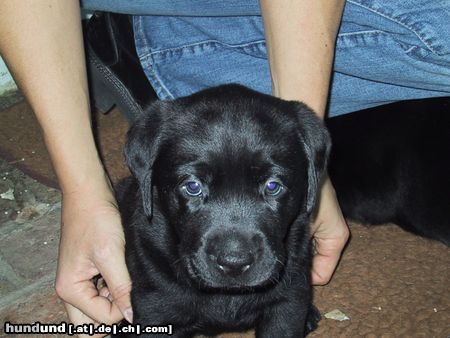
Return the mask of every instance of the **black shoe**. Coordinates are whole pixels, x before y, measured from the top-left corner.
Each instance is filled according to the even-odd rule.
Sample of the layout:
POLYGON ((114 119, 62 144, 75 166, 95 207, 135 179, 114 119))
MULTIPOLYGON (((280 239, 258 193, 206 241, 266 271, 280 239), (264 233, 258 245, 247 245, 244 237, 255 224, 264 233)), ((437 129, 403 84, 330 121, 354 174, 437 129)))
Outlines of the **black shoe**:
POLYGON ((91 100, 94 106, 101 111, 107 113, 115 104, 127 118, 131 122, 141 115, 144 107, 157 98, 155 93, 143 71, 135 47, 131 16, 104 12, 96 12, 87 23, 85 29, 85 39, 88 75, 89 79, 91 100))

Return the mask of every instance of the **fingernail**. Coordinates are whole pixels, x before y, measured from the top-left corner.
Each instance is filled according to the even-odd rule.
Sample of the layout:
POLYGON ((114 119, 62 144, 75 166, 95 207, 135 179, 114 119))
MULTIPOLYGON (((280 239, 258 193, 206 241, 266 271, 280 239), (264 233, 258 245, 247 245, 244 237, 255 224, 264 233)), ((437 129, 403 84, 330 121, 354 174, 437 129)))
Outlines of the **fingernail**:
POLYGON ((126 320, 130 323, 134 322, 133 321, 133 312, 131 308, 132 307, 128 308, 124 311, 124 316, 126 320))

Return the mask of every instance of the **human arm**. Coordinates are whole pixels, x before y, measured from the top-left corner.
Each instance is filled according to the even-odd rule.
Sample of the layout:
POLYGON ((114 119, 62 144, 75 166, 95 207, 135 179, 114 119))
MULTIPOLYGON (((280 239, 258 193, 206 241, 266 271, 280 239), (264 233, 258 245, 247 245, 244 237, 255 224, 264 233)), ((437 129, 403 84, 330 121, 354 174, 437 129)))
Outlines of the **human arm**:
MULTIPOLYGON (((70 319, 76 324, 92 321, 110 323, 119 321, 126 310, 130 308, 129 292, 131 284, 124 260, 124 237, 119 214, 110 184, 97 152, 91 128, 89 99, 78 1, 38 0, 3 0, 0 15, 0 51, 15 79, 33 108, 43 132, 44 138, 63 194, 62 224, 56 288, 59 295, 66 303, 70 319), (115 301, 111 302, 105 297, 100 296, 91 281, 92 276, 102 274, 115 301)), ((103 295, 109 290, 103 290, 103 295)))
MULTIPOLYGON (((320 118, 324 118, 327 101, 336 38, 345 1, 341 0, 284 0, 278 1, 260 0, 261 9, 264 22, 265 34, 271 73, 273 94, 283 99, 303 101, 313 109, 320 118)), ((326 284, 330 279, 338 262, 342 250, 349 237, 349 232, 338 203, 330 179, 326 177, 321 191, 317 215, 312 225, 316 253, 313 260, 312 276, 314 284, 326 284)))
POLYGON ((334 51, 335 42, 345 1, 341 0, 283 0, 279 1, 261 0, 261 9, 263 17, 272 81, 273 94, 284 99, 301 100, 310 106, 322 120, 324 117, 328 94, 334 51))

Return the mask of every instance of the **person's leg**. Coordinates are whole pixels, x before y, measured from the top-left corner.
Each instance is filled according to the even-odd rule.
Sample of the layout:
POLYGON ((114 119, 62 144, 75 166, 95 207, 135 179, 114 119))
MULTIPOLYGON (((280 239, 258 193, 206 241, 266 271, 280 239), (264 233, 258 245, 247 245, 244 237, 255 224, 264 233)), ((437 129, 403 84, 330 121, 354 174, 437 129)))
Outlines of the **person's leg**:
POLYGON ((445 0, 430 1, 422 0, 396 0, 387 2, 379 0, 347 0, 341 27, 337 41, 333 80, 331 88, 329 116, 334 116, 357 110, 405 99, 445 96, 450 96, 450 2, 445 0))
POLYGON ((85 26, 85 40, 87 52, 87 61, 90 84, 90 94, 92 105, 101 111, 107 112, 113 105, 118 106, 128 119, 132 121, 142 114, 142 109, 155 99, 156 95, 143 71, 135 51, 133 33, 131 16, 123 13, 140 14, 178 15, 189 16, 194 14, 198 16, 233 16, 237 14, 242 17, 250 13, 259 14, 258 0, 248 1, 232 0, 225 3, 218 1, 202 0, 193 2, 149 0, 144 1, 104 0, 82 0, 81 5, 84 10, 96 11, 85 26))
POLYGON ((127 0, 81 0, 81 4, 83 8, 90 10, 106 11, 124 14, 139 15, 185 16, 236 16, 259 15, 259 4, 258 0, 197 0, 193 1, 185 0, 135 0, 131 1, 127 0))
POLYGON ((270 93, 271 89, 270 73, 267 58, 261 16, 211 17, 182 17, 160 16, 134 16, 134 29, 137 51, 145 72, 157 94, 162 99, 170 99, 190 94, 205 88, 226 83, 239 83, 262 92, 270 93))
MULTIPOLYGON (((425 0, 406 1, 394 0, 387 5, 379 1, 348 0, 345 11, 342 25, 337 42, 335 71, 331 89, 329 116, 334 116, 394 101, 407 99, 450 95, 450 41, 446 37, 450 35, 450 3, 443 1, 430 2, 425 0)), ((260 16, 191 17, 193 16, 134 16, 135 37, 138 53, 146 74, 161 99, 168 99, 186 95, 207 87, 230 82, 240 83, 266 93, 271 93, 271 83, 264 40, 262 20, 260 16)))

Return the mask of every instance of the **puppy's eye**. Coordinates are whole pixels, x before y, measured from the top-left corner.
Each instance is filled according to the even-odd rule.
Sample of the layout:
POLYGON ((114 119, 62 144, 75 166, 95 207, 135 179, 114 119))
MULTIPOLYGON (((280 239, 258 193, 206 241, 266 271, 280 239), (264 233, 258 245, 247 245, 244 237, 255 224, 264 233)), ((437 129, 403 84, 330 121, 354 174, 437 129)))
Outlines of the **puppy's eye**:
POLYGON ((200 196, 202 193, 202 184, 196 181, 190 181, 186 183, 185 182, 184 189, 187 195, 194 197, 200 196))
POLYGON ((276 196, 280 194, 282 192, 283 188, 283 187, 279 182, 275 181, 270 181, 266 183, 264 191, 266 195, 272 196, 276 196))

